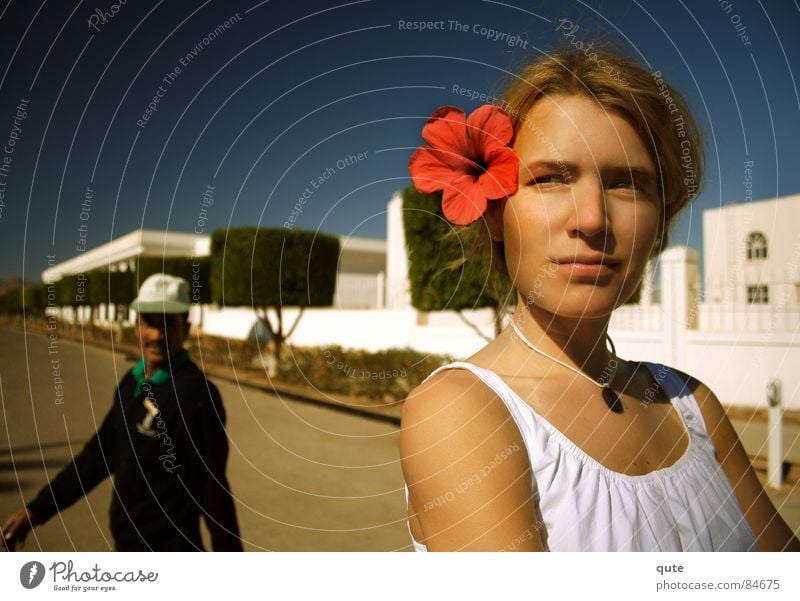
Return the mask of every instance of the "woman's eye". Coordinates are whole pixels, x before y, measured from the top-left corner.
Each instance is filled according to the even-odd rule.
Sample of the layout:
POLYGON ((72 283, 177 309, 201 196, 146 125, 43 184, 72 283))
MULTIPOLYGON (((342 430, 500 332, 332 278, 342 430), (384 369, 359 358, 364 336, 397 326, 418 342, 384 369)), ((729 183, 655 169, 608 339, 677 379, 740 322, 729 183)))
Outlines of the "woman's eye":
POLYGON ((558 183, 563 183, 566 181, 564 176, 560 174, 548 174, 534 177, 528 184, 533 186, 551 184, 558 183))
POLYGON ((643 194, 650 192, 649 188, 645 185, 633 180, 627 179, 625 180, 619 180, 612 183, 610 187, 613 188, 632 191, 643 194))

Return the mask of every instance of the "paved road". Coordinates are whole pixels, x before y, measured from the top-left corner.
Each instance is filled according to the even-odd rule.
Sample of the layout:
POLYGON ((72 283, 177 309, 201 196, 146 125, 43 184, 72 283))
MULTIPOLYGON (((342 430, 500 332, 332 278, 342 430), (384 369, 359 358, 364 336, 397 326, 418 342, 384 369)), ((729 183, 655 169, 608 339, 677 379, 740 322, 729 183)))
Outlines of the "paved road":
MULTIPOLYGON (((235 499, 246 550, 363 550, 408 550, 402 475, 399 464, 397 428, 389 424, 289 400, 224 381, 216 381, 226 403, 231 450, 228 474, 235 499)), ((110 406, 115 383, 133 363, 126 356, 71 341, 58 340, 57 353, 48 353, 48 339, 0 328, 0 520, 34 496, 46 480, 46 473, 54 475, 89 438, 110 406), (63 379, 63 398, 57 397, 53 382, 58 375, 63 379)), ((27 550, 110 550, 111 541, 107 526, 111 486, 108 479, 81 501, 33 532, 26 544, 27 550)))

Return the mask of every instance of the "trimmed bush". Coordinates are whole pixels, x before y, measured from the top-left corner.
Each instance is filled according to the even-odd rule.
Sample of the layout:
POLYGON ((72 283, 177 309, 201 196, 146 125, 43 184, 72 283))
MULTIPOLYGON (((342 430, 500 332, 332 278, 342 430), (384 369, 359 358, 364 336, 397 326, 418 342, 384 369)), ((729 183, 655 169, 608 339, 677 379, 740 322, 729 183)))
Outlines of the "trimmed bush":
POLYGON ((80 274, 65 276, 56 282, 56 295, 59 305, 72 307, 87 306, 91 304, 88 276, 82 273, 80 274))
POLYGON ((26 313, 37 314, 43 314, 46 302, 44 286, 40 285, 34 285, 30 284, 25 286, 23 294, 26 313))
POLYGON ((134 284, 135 274, 129 271, 115 271, 95 270, 88 273, 89 283, 89 297, 92 305, 96 306, 101 304, 114 305, 129 305, 136 295, 134 284))
POLYGON ((0 298, 0 305, 2 308, 2 312, 11 315, 22 315, 22 288, 14 288, 5 291, 0 298))
MULTIPOLYGON (((465 310, 492 308, 494 313, 495 335, 500 335, 502 319, 502 302, 496 297, 505 295, 503 290, 510 290, 508 278, 501 276, 492 268, 491 261, 479 254, 475 254, 476 227, 486 227, 480 222, 469 228, 453 226, 444 216, 441 207, 441 193, 423 194, 412 186, 403 190, 403 219, 408 258, 408 274, 412 306, 422 311, 439 311, 450 310, 460 313, 465 310)), ((478 329, 472 326, 480 335, 485 337, 478 329)))
POLYGON ((309 307, 330 306, 333 302, 339 253, 339 239, 322 233, 276 228, 234 228, 213 232, 211 252, 211 278, 214 302, 222 306, 247 306, 257 308, 294 306, 309 307))
POLYGON ((463 235, 466 230, 454 227, 444 218, 441 208, 441 194, 424 194, 409 186, 403 193, 403 220, 409 260, 409 277, 412 305, 421 311, 463 310, 498 306, 497 302, 489 292, 490 271, 480 260, 468 260, 456 269, 449 268, 450 264, 467 254, 471 244, 463 235))
POLYGON ((255 228, 249 227, 215 231, 212 236, 211 251, 211 284, 214 301, 222 307, 252 307, 272 335, 275 360, 279 361, 284 340, 289 338, 297 321, 288 330, 284 330, 282 308, 290 306, 301 307, 300 319, 304 307, 322 307, 332 305, 334 296, 340 247, 338 238, 324 234, 283 228, 255 228), (277 314, 277 324, 272 324, 266 313, 271 307, 277 314))

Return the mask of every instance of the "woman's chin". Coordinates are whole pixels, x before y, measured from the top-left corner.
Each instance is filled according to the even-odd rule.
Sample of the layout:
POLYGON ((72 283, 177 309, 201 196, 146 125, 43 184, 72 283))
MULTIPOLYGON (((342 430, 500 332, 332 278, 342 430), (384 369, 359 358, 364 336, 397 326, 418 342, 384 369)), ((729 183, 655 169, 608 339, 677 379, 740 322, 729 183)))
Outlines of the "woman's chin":
POLYGON ((556 317, 580 320, 607 319, 616 308, 624 302, 620 300, 617 303, 615 298, 597 298, 588 300, 588 303, 586 297, 576 298, 565 298, 551 302, 544 302, 534 303, 530 305, 532 311, 540 310, 551 314, 556 317))

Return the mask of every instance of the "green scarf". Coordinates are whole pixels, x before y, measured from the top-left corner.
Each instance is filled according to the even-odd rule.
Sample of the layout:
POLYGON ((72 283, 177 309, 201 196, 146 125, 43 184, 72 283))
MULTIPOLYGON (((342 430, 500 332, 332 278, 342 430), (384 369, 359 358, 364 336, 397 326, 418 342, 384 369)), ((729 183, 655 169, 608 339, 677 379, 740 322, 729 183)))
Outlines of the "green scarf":
POLYGON ((158 385, 165 383, 170 379, 171 373, 175 371, 189 360, 189 355, 187 350, 183 349, 173 357, 169 359, 167 368, 161 367, 157 368, 148 380, 145 377, 145 361, 143 357, 132 370, 132 374, 136 382, 136 387, 134 393, 134 398, 138 397, 146 383, 158 385))

